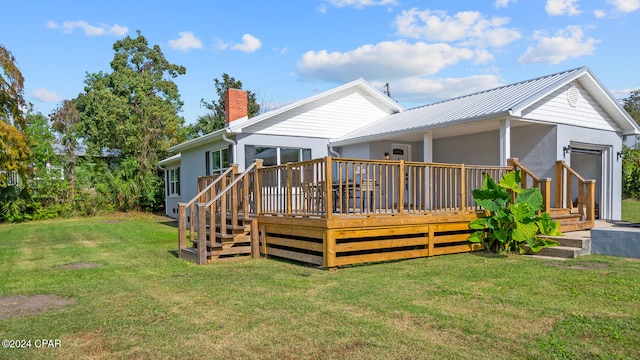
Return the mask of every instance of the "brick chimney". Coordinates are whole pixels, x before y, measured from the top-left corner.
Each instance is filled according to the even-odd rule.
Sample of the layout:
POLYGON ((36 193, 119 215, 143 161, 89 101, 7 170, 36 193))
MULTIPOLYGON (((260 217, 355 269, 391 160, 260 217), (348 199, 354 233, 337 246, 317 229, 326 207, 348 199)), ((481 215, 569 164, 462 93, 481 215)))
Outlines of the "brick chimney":
POLYGON ((229 88, 225 94, 225 115, 227 124, 234 121, 248 116, 248 93, 242 90, 229 88))

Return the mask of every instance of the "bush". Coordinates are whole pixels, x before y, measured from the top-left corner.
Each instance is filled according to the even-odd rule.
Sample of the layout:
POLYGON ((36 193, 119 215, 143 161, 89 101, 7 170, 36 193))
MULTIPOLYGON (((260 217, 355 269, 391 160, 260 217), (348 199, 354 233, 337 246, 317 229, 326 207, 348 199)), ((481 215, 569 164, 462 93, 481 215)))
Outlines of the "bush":
POLYGON ((553 235, 561 235, 558 223, 552 220, 549 214, 545 212, 538 214, 543 208, 543 198, 538 188, 524 189, 520 188, 521 180, 521 171, 516 171, 505 174, 497 185, 490 176, 485 175, 482 188, 473 190, 475 202, 489 212, 489 216, 471 221, 470 228, 478 230, 468 237, 470 242, 487 242, 489 251, 498 252, 508 252, 515 251, 522 253, 529 251, 536 252, 546 247, 557 245, 555 241, 538 238, 536 234, 553 235), (517 194, 513 202, 513 193, 517 194))

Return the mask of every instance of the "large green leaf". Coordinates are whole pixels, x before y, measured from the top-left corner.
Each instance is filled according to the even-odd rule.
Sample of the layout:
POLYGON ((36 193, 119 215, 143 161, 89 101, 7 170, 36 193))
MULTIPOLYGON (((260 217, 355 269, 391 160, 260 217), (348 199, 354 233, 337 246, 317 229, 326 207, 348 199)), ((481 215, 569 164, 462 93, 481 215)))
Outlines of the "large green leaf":
POLYGON ((559 229, 559 223, 551 219, 551 216, 546 211, 540 215, 539 221, 538 219, 537 224, 541 234, 553 236, 558 236, 562 235, 559 229))
POLYGON ((532 217, 535 216, 535 212, 531 208, 528 203, 524 202, 519 203, 510 204, 509 208, 515 222, 523 222, 527 220, 531 220, 532 217))
POLYGON ((487 228, 487 218, 480 218, 472 220, 469 224, 469 227, 472 229, 478 230, 482 230, 487 228))
POLYGON ((533 212, 536 212, 542 210, 543 204, 543 198, 541 193, 538 188, 532 188, 530 189, 525 189, 517 195, 515 203, 526 203, 530 207, 533 212))
POLYGON ((468 241, 476 243, 480 243, 485 241, 484 232, 482 231, 477 231, 473 233, 468 237, 468 241))
POLYGON ((503 207, 507 204, 510 198, 509 194, 500 188, 492 189, 484 189, 477 189, 473 190, 473 194, 475 202, 480 206, 489 211, 497 211, 503 207))
POLYGON ((514 171, 505 174, 501 179, 499 185, 504 188, 512 191, 519 194, 522 190, 520 186, 521 180, 521 171, 514 171))
POLYGON ((535 237, 538 231, 538 226, 533 222, 523 223, 525 222, 517 222, 512 234, 513 239, 519 242, 525 241, 534 237, 535 237))

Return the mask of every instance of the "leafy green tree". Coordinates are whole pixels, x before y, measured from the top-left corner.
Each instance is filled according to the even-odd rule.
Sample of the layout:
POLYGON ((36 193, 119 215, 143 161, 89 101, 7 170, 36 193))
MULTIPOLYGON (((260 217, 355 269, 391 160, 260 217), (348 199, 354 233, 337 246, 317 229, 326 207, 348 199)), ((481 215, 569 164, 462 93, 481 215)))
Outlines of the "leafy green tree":
MULTIPOLYGON (((211 112, 198 117, 196 124, 194 124, 194 132, 198 135, 203 135, 224 128, 226 119, 225 112, 225 94, 228 89, 242 89, 243 83, 223 72, 221 81, 215 77, 214 82, 218 99, 210 102, 201 99, 201 104, 211 112)), ((256 100, 256 94, 251 91, 247 91, 248 95, 248 117, 250 118, 260 113, 260 106, 256 100)))
POLYGON ((158 161, 166 156, 168 147, 178 142, 182 125, 184 121, 178 114, 183 104, 180 98, 177 86, 172 79, 187 72, 185 68, 168 62, 158 45, 150 46, 139 30, 136 38, 128 37, 116 42, 113 46, 115 54, 111 64, 112 73, 101 72, 86 75, 84 92, 75 101, 81 120, 82 135, 93 154, 100 154, 105 148, 118 150, 121 154, 117 160, 119 164, 127 164, 127 171, 117 171, 119 191, 129 199, 133 197, 137 200, 132 203, 128 202, 127 208, 140 209, 151 209, 163 201, 158 188, 162 189, 163 178, 159 176, 158 161))
POLYGON ((55 110, 50 117, 55 131, 61 135, 60 141, 65 150, 65 172, 66 176, 69 180, 70 190, 70 194, 69 198, 73 201, 75 197, 76 179, 75 175, 76 163, 76 153, 77 142, 75 129, 80 122, 80 115, 72 101, 68 100, 64 100, 61 106, 55 110))
POLYGON ((16 64, 16 60, 12 53, 2 45, 0 45, 0 85, 0 187, 6 187, 8 172, 17 172, 23 179, 28 172, 28 161, 30 154, 28 136, 26 132, 27 120, 25 113, 30 105, 24 100, 24 79, 16 64))
POLYGON ((631 115, 634 120, 640 124, 640 88, 632 91, 627 98, 623 99, 623 106, 626 111, 631 115))

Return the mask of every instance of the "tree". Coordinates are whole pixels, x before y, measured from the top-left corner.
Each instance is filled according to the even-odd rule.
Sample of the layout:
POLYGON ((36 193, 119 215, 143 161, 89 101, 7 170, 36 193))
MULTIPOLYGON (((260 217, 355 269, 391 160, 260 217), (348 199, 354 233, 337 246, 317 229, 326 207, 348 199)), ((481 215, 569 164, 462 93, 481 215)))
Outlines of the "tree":
MULTIPOLYGON (((229 88, 242 89, 242 82, 232 77, 225 73, 222 73, 222 81, 215 77, 214 83, 218 97, 217 101, 208 102, 201 98, 201 104, 211 112, 198 117, 196 124, 194 126, 195 132, 199 135, 203 135, 224 128, 226 120, 225 110, 225 94, 229 88)), ((258 115, 260 111, 260 107, 256 100, 256 94, 248 90, 248 118, 258 115)))
POLYGON ((64 100, 61 107, 57 108, 50 116, 54 130, 61 135, 61 144, 64 146, 66 154, 65 159, 65 173, 70 183, 70 194, 69 198, 73 201, 75 197, 75 177, 76 157, 75 150, 77 145, 77 141, 74 133, 76 128, 80 121, 80 115, 72 101, 68 100, 64 100))
POLYGON ((28 136, 26 131, 27 119, 24 113, 29 106, 24 99, 24 79, 16 64, 16 60, 10 51, 0 44, 0 66, 2 70, 0 74, 0 187, 6 186, 8 172, 17 172, 23 179, 28 171, 28 159, 30 155, 28 136))
POLYGON ((163 201, 157 189, 162 189, 162 178, 157 167, 158 160, 166 156, 168 147, 177 143, 184 120, 178 114, 183 104, 180 98, 177 86, 172 79, 187 72, 185 68, 168 62, 157 44, 151 47, 138 30, 136 38, 127 37, 114 43, 113 47, 115 54, 111 64, 112 73, 88 74, 85 80, 85 91, 74 101, 80 114, 82 134, 90 151, 99 155, 105 148, 116 149, 120 152, 119 163, 126 164, 127 170, 118 172, 121 187, 119 191, 127 192, 127 197, 137 197, 137 201, 130 205, 135 208, 152 208, 163 201))
POLYGON ((636 89, 631 92, 627 98, 623 99, 623 106, 625 110, 629 113, 634 120, 640 124, 640 89, 636 89))

